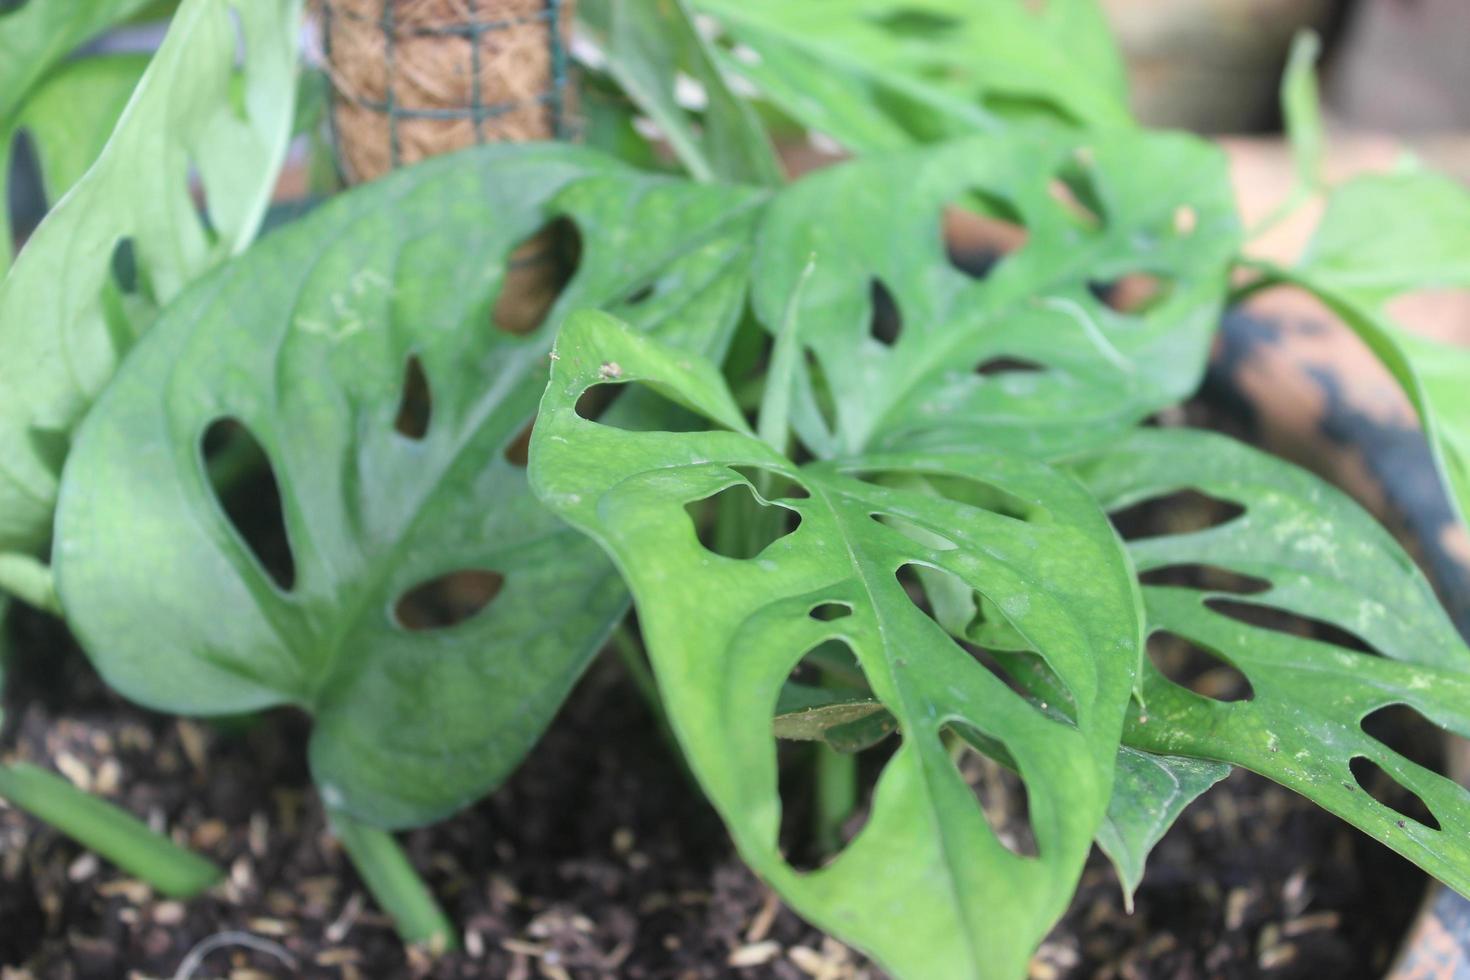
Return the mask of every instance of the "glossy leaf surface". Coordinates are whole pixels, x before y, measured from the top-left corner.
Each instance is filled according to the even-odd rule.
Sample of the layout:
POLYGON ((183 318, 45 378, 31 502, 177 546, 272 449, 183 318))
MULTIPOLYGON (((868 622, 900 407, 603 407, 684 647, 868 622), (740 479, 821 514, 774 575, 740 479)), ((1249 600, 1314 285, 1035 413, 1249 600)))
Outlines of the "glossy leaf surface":
POLYGON ((1083 141, 1048 130, 969 139, 919 151, 877 156, 816 173, 778 196, 763 227, 752 288, 754 309, 769 329, 792 317, 803 352, 792 398, 794 429, 818 457, 899 447, 988 445, 1048 456, 1113 439, 1148 414, 1185 396, 1197 386, 1222 303, 1227 268, 1237 241, 1237 222, 1220 153, 1189 137, 1119 133, 1083 141), (978 279, 949 264, 941 220, 947 205, 967 205, 1022 226, 1026 241, 978 279), (1122 313, 1103 298, 1130 276, 1150 281, 1155 292, 1141 309, 1122 313), (877 336, 881 297, 892 300, 890 336, 877 336))
POLYGON ((603 543, 630 584, 670 720, 695 774, 723 816, 745 859, 801 913, 905 976, 1016 976, 1036 943, 1066 907, 1108 799, 1118 730, 1134 674, 1139 628, 1129 576, 1112 532, 1081 488, 1053 470, 1025 458, 986 450, 868 454, 799 467, 754 436, 712 364, 649 340, 602 313, 578 313, 563 332, 532 445, 532 483, 544 503, 603 543), (784 861, 777 842, 780 811, 772 720, 784 682, 803 656, 828 640, 850 647, 876 698, 902 725, 903 741, 879 778, 866 828, 824 868, 803 874, 784 861), (1056 671, 1075 706, 1075 721, 1039 710, 946 634, 899 579, 907 567, 984 594, 1024 643, 1056 671), (945 748, 944 732, 972 729, 1005 745, 1027 786, 1039 857, 1022 857, 999 841, 945 748), (800 524, 749 559, 724 557, 700 543, 685 506, 732 488, 800 524), (705 416, 717 432, 631 431, 586 420, 575 410, 584 390, 608 382, 637 383, 705 416), (822 606, 851 610, 828 620, 812 616, 822 606))
POLYGON ((316 716, 309 758, 326 802, 379 825, 407 825, 432 820, 479 796, 519 762, 626 604, 626 593, 595 547, 542 509, 529 494, 516 448, 544 387, 550 342, 566 309, 606 304, 690 348, 720 350, 741 307, 751 219, 760 199, 753 192, 639 176, 588 150, 503 147, 440 158, 339 196, 186 292, 139 345, 80 432, 66 475, 57 524, 56 575, 68 618, 103 677, 124 694, 160 711, 216 715, 292 703, 316 716), (230 518, 208 479, 200 446, 222 419, 253 435, 273 469, 293 574, 285 584, 230 518), (514 252, 559 215, 580 229, 581 262, 543 322, 516 334, 491 323, 514 252), (422 587, 460 584, 478 596, 479 612, 423 622, 406 619, 402 604, 422 587), (413 362, 422 376, 428 416, 418 428, 403 425, 400 406, 413 395, 413 362))
MULTIPOLYGON (((8 394, 0 410, 0 551, 36 552, 48 541, 61 467, 72 431, 113 373, 120 357, 155 314, 189 282, 251 242, 267 203, 290 131, 295 86, 300 0, 185 0, 107 144, 88 172, 42 222, 0 286, 0 389, 8 394), (127 242, 134 272, 124 284, 115 273, 118 247, 127 242), (200 214, 191 190, 191 170, 196 172, 207 200, 207 218, 200 214), (243 43, 244 63, 236 69, 236 55, 243 43)), ((56 5, 33 2, 20 12, 56 5)))
POLYGON ((1406 705, 1448 731, 1470 736, 1470 654, 1435 599, 1432 589, 1394 539, 1350 499, 1309 474, 1218 435, 1180 430, 1141 430, 1120 446, 1079 466, 1080 474, 1110 511, 1189 488, 1243 508, 1243 513, 1216 527, 1136 539, 1128 547, 1139 572, 1203 565, 1265 583, 1265 590, 1243 592, 1208 586, 1144 585, 1149 632, 1171 632, 1238 669, 1249 683, 1250 697, 1227 702, 1195 692, 1168 679, 1150 663, 1144 664, 1143 709, 1131 713, 1124 740, 1143 751, 1223 761, 1251 769, 1303 794, 1363 830, 1463 893, 1470 890, 1470 793, 1449 779, 1414 763, 1363 730, 1363 718, 1388 705, 1406 705), (1439 825, 1436 829, 1377 801, 1359 785, 1351 769, 1354 759, 1369 760, 1423 802, 1439 825), (1269 610, 1285 611, 1345 631, 1328 639, 1310 638, 1271 620, 1269 610), (1356 640, 1382 655, 1360 651, 1356 640))

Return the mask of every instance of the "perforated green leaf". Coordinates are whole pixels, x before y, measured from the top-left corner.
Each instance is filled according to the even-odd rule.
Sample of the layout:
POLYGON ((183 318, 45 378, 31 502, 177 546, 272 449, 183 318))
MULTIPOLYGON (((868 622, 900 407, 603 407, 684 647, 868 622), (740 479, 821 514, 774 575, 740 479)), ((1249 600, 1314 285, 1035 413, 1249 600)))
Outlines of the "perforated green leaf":
POLYGON ((1270 275, 1312 290, 1354 330, 1382 361, 1409 398, 1423 422, 1445 485, 1462 521, 1470 522, 1470 385, 1470 348, 1411 332, 1395 321, 1386 308, 1394 297, 1421 289, 1470 289, 1470 191, 1446 177, 1420 171, 1357 178, 1335 191, 1309 249, 1295 270, 1270 270, 1270 275))
POLYGON ((1067 905, 1110 794, 1117 733, 1136 663, 1138 635, 1134 596, 1116 539, 1089 498, 1070 480, 1027 458, 984 450, 869 454, 798 467, 752 434, 712 364, 649 340, 601 313, 575 315, 563 332, 532 445, 532 484, 543 501, 604 545, 630 585, 670 720, 696 776, 724 818, 744 858, 804 916, 872 954, 900 977, 1018 976, 1031 950, 1067 905), (904 739, 879 779, 866 826, 845 850, 820 870, 801 873, 785 862, 777 842, 780 811, 772 720, 783 684, 803 656, 827 640, 847 645, 878 699, 902 724, 904 739), (983 593, 1018 636, 1056 671, 1075 706, 1075 722, 1039 710, 957 643, 912 599, 897 575, 909 565, 983 593), (998 841, 940 737, 945 729, 974 730, 1006 746, 1027 786, 1039 857, 1022 857, 998 841), (701 545, 685 506, 731 488, 800 519, 799 527, 747 559, 725 557, 701 545), (699 412, 721 429, 708 432, 632 431, 580 418, 575 406, 589 386, 636 382, 699 412))
POLYGON ((765 97, 810 129, 826 134, 855 152, 863 153, 946 139, 997 127, 1004 116, 1017 112, 1038 113, 1105 127, 1129 125, 1122 63, 1096 0, 1053 0, 1039 7, 1019 0, 693 0, 696 7, 715 16, 737 46, 727 65, 753 82, 765 97))
POLYGON ((1392 537, 1349 499, 1309 474, 1218 435, 1180 430, 1142 430, 1113 450, 1082 463, 1077 470, 1109 510, 1190 488, 1244 508, 1243 514, 1206 530, 1137 539, 1128 546, 1139 573, 1201 564, 1257 579, 1269 587, 1245 595, 1204 586, 1144 585, 1149 631, 1168 631, 1240 669, 1252 688, 1249 700, 1221 701, 1187 690, 1145 663, 1142 708, 1131 714, 1124 738, 1128 744, 1151 752, 1216 760, 1246 767, 1296 790, 1375 837, 1460 891, 1470 891, 1470 794, 1451 780, 1413 763, 1363 731, 1361 720, 1386 705, 1407 704, 1437 725, 1470 736, 1470 655, 1434 597, 1431 587, 1392 537), (1357 756, 1369 760, 1423 800, 1442 828, 1436 830, 1377 801, 1357 783, 1349 765, 1357 756), (1248 612, 1253 608, 1282 610, 1333 625, 1359 639, 1382 656, 1280 630, 1248 612))
POLYGON ((548 147, 484 149, 433 161, 337 197, 185 293, 138 346, 81 430, 66 473, 57 522, 56 571, 67 618, 106 681, 134 700, 171 713, 220 714, 293 703, 316 716, 309 756, 325 801, 378 824, 405 825, 431 820, 479 796, 519 762, 626 604, 626 594, 598 550, 538 506, 527 490, 523 465, 507 455, 536 409, 554 332, 568 308, 604 304, 693 349, 721 351, 741 307, 755 192, 640 176, 588 150, 548 147), (217 419, 238 420, 259 442, 275 469, 295 578, 283 586, 268 573, 215 498, 201 459, 201 439, 217 419), (513 250, 560 214, 580 228, 581 263, 544 322, 528 333, 508 333, 491 323, 513 250), (395 610, 404 594, 459 571, 497 574, 504 584, 480 612, 441 628, 410 630, 395 610), (412 355, 421 366, 430 398, 427 424, 418 434, 395 425, 412 355))
POLYGON ((1122 133, 1081 141, 1049 131, 1013 132, 1004 137, 979 137, 914 152, 873 157, 815 174, 778 196, 763 227, 753 284, 753 307, 771 329, 790 313, 807 356, 798 373, 792 421, 803 442, 819 456, 898 447, 992 445, 1048 456, 1111 439, 1149 413, 1188 394, 1197 385, 1222 302, 1228 264, 1236 244, 1237 222, 1220 153, 1189 137, 1122 133), (940 217, 946 205, 967 203, 1023 224, 1028 240, 980 279, 973 278, 946 262, 940 217), (1118 313, 1095 294, 1134 273, 1152 278, 1159 290, 1153 302, 1137 313, 1118 313), (899 322, 896 339, 874 334, 877 285, 892 298, 899 322), (1058 200, 1057 177, 1094 211, 1095 222, 1058 200))
MULTIPOLYGON (((0 407, 0 551, 36 552, 48 541, 61 466, 72 430, 111 376, 120 357, 156 311, 196 277, 251 241, 270 194, 291 126, 300 0, 185 0, 97 162, 39 226, 0 287, 0 387, 7 395, 0 407), (125 294, 114 279, 114 252, 124 240, 131 242, 137 292, 125 294), (208 220, 200 215, 189 184, 192 165, 208 200, 208 220), (236 69, 236 56, 243 43, 244 64, 236 69)), ((21 11, 57 5, 40 0, 21 11)))

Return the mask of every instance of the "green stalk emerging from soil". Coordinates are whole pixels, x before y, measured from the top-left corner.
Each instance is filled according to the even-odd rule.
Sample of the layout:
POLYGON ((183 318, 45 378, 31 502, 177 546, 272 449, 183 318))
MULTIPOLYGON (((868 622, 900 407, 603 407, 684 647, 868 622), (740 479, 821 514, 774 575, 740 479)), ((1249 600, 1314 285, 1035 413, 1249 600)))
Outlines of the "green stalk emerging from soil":
POLYGON ((340 811, 331 811, 331 825, 372 895, 382 909, 392 917, 398 932, 407 943, 426 947, 431 953, 439 954, 459 947, 453 926, 390 832, 362 823, 340 811))
POLYGON ((222 877, 222 871, 208 860, 173 843, 121 809, 80 790, 62 778, 26 762, 0 766, 0 797, 53 827, 170 897, 186 898, 203 891, 222 877))

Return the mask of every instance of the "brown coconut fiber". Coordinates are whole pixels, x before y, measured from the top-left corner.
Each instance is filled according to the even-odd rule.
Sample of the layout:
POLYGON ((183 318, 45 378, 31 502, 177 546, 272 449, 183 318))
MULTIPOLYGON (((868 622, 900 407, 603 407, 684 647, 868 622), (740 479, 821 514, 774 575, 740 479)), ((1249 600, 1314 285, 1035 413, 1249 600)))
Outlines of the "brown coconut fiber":
POLYGON ((567 53, 576 0, 321 0, 325 42, 334 89, 333 119, 341 165, 349 183, 366 181, 423 158, 486 142, 566 138, 573 107, 567 53))

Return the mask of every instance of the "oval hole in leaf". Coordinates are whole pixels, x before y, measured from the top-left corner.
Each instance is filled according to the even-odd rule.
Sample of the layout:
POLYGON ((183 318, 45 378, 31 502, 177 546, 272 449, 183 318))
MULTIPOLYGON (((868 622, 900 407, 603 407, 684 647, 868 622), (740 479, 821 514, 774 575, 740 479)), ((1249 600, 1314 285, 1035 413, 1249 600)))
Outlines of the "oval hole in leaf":
POLYGON ((1368 654, 1381 655, 1379 651, 1354 634, 1326 621, 1303 616, 1273 607, 1221 598, 1210 598, 1205 601, 1206 607, 1219 614, 1246 624, 1296 637, 1312 639, 1368 654))
POLYGON ((407 358, 398 411, 395 420, 395 430, 404 437, 416 441, 422 440, 427 434, 432 416, 432 396, 428 380, 420 358, 415 354, 407 358))
POLYGON ((1094 181, 1086 147, 1077 151, 1073 158, 1048 184, 1048 193, 1071 223, 1081 229, 1092 231, 1101 229, 1104 211, 1094 181))
POLYGON ((504 457, 511 465, 520 468, 527 468, 529 447, 536 421, 533 417, 507 445, 504 451, 504 457))
POLYGON ((891 346, 896 343, 902 330, 902 317, 901 312, 891 292, 884 283, 874 277, 870 282, 870 336, 883 346, 891 346))
POLYGON ((528 335, 541 326, 560 295, 575 274, 582 252, 580 231, 570 219, 560 216, 520 243, 509 255, 502 284, 491 314, 492 323, 498 330, 517 335, 528 335))
POLYGON ((756 466, 742 465, 732 465, 728 468, 739 474, 754 486, 761 489, 762 495, 769 499, 783 498, 790 499, 800 499, 809 498, 810 494, 802 484, 777 472, 756 466), (767 485, 762 487, 762 481, 767 485))
POLYGON ((945 206, 942 212, 941 225, 945 250, 950 265, 971 278, 980 279, 987 278, 1004 257, 1023 248, 1029 236, 1019 213, 1006 199, 974 188, 953 204, 945 206))
POLYGON ((867 19, 886 32, 923 42, 935 42, 962 26, 964 22, 955 17, 941 13, 917 8, 902 8, 878 15, 869 15, 867 19))
POLYGON ((856 838, 866 824, 876 775, 897 747, 897 740, 888 738, 897 728, 894 717, 873 700, 867 681, 851 649, 845 642, 829 639, 806 653, 790 672, 773 709, 772 731, 777 737, 778 788, 781 807, 781 833, 788 863, 799 872, 809 872, 831 862, 856 838), (816 765, 828 765, 838 769, 850 767, 848 775, 856 781, 858 803, 839 827, 816 828, 816 765))
POLYGON ((821 621, 832 621, 852 615, 852 606, 845 602, 823 602, 809 610, 809 617, 821 621))
MULTIPOLYGON (((920 474, 922 483, 915 483, 911 475, 905 474, 900 485, 968 507, 980 509, 1017 521, 1041 523, 1050 521, 1051 515, 1042 507, 1024 499, 993 483, 968 476, 933 472, 920 474)), ((849 476, 886 486, 882 473, 859 471, 846 471, 849 476)))
POLYGON ((1441 826, 1428 807, 1416 793, 1399 783, 1377 763, 1363 756, 1355 756, 1350 761, 1350 770, 1359 787, 1377 802, 1407 818, 1434 830, 1440 830, 1441 826))
MULTIPOLYGON (((219 233, 210 214, 207 190, 201 169, 196 160, 191 157, 188 162, 187 175, 187 187, 189 195, 194 204, 202 230, 211 247, 217 246, 219 239, 219 233)), ((232 8, 228 13, 237 18, 238 14, 232 8)), ((236 19, 237 36, 239 36, 239 25, 236 19)), ((239 49, 243 51, 243 37, 239 49)), ((245 118, 242 112, 241 116, 242 122, 245 118)))
POLYGON ((220 418, 209 424, 201 437, 200 452, 206 475, 216 500, 235 533, 250 551, 259 566, 282 591, 294 588, 296 570, 288 533, 285 525, 281 494, 274 469, 266 452, 252 432, 236 418, 220 418))
POLYGON ((414 631, 445 629, 459 624, 481 613, 503 589, 505 578, 498 572, 480 569, 466 569, 443 574, 421 583, 403 593, 393 606, 393 617, 396 624, 405 630, 414 631))
POLYGON ((1015 693, 1046 711, 1046 690, 1063 703, 1057 706, 1074 718, 1073 696, 992 601, 950 571, 909 562, 898 569, 896 577, 909 599, 947 633, 958 647, 1015 693), (1046 680, 1046 687, 1038 686, 1035 697, 1022 678, 1046 680))
POLYGON ((1366 734, 1415 764, 1434 772, 1444 772, 1448 737, 1464 742, 1459 736, 1450 735, 1410 705, 1395 703, 1378 708, 1362 719, 1361 728, 1366 734))
POLYGON ((1033 374, 1045 372, 1047 368, 1037 362, 1021 358, 1006 356, 991 357, 976 366, 974 373, 986 377, 993 377, 1022 374, 1033 374))
POLYGON ((1120 313, 1135 315, 1142 315, 1154 309, 1168 297, 1172 282, 1148 272, 1135 272, 1107 282, 1094 281, 1088 284, 1092 294, 1112 309, 1120 313))
POLYGON ((1180 564, 1159 567, 1142 572, 1138 575, 1139 583, 1146 586, 1177 586, 1194 588, 1205 591, 1224 592, 1239 595, 1256 595, 1269 591, 1272 587, 1271 582, 1217 566, 1204 564, 1180 564))
POLYGON ((139 292, 141 283, 137 251, 134 239, 129 236, 119 240, 114 247, 110 264, 112 280, 118 289, 124 294, 135 294, 139 292))
POLYGON ((1036 858, 1039 853, 1029 811, 1029 800, 1024 779, 1016 772, 1005 748, 969 726, 950 724, 941 729, 960 778, 969 786, 996 839, 1011 852, 1021 857, 1036 858), (986 752, 993 752, 1011 764, 1004 764, 986 752), (983 753, 976 746, 977 742, 987 747, 983 753))
POLYGON ((778 504, 762 503, 747 484, 737 483, 725 488, 710 496, 685 505, 701 544, 712 553, 734 559, 753 559, 771 545, 795 531, 802 519, 797 511, 778 504))
POLYGON ((706 427, 699 416, 668 398, 650 386, 633 382, 610 381, 593 385, 584 391, 575 404, 574 409, 580 418, 627 431, 645 432, 666 431, 694 431, 706 427))
POLYGON ((1246 675, 1222 656, 1171 632, 1158 630, 1149 637, 1146 647, 1148 656, 1154 665, 1164 676, 1177 685, 1209 699, 1227 703, 1253 699, 1254 692, 1246 675))
POLYGON ((1164 535, 1180 535, 1222 526, 1245 514, 1245 508, 1235 502, 1210 496, 1194 489, 1183 490, 1152 496, 1110 513, 1110 518, 1124 541, 1134 541, 1164 535))
POLYGON ((642 304, 653 296, 655 292, 655 283, 647 283, 635 289, 624 298, 622 305, 630 307, 642 304))

